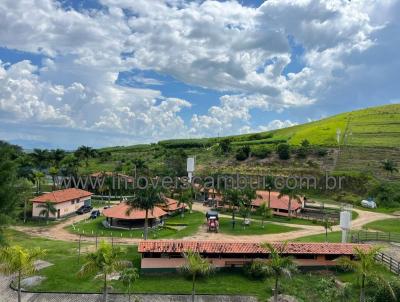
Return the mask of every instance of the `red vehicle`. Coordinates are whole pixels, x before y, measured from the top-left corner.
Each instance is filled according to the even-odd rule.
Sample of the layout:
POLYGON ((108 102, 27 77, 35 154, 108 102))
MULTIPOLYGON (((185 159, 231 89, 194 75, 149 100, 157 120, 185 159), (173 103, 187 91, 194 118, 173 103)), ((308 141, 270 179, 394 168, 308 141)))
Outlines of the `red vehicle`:
POLYGON ((210 232, 214 232, 218 233, 219 225, 218 216, 218 212, 213 211, 209 211, 206 213, 207 223, 207 231, 210 232))

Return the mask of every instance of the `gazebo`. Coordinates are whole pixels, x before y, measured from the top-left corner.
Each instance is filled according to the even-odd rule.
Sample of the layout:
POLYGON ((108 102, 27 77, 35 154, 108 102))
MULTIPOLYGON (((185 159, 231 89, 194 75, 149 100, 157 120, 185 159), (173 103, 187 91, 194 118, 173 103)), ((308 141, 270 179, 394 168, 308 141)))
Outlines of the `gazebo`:
MULTIPOLYGON (((145 210, 137 209, 131 209, 129 212, 130 206, 124 202, 110 208, 104 210, 103 214, 106 218, 107 227, 116 228, 133 229, 137 229, 144 228, 144 224, 145 220, 146 212, 145 210)), ((148 211, 148 217, 149 227, 154 227, 159 225, 163 223, 163 219, 168 213, 158 207, 154 207, 154 209, 148 211)))

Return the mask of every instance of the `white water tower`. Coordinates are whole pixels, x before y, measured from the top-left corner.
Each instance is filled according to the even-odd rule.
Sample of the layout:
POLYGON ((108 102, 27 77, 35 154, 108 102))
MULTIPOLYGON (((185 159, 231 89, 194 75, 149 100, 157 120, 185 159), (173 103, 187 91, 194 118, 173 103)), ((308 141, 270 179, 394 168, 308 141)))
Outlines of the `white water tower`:
POLYGON ((352 206, 347 204, 343 204, 341 208, 340 217, 340 227, 342 230, 342 243, 346 243, 347 241, 347 235, 351 228, 352 212, 352 206))
POLYGON ((193 173, 195 170, 195 157, 188 157, 187 160, 187 169, 189 181, 190 182, 192 181, 193 173))

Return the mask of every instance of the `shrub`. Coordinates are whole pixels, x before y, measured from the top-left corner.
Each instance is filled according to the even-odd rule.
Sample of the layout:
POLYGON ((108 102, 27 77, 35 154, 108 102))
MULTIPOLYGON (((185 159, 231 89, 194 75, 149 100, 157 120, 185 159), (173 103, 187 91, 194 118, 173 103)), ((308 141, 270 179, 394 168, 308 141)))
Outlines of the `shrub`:
POLYGON ((323 157, 327 155, 328 154, 328 150, 325 148, 320 148, 322 147, 318 148, 315 151, 315 152, 319 157, 323 157))
POLYGON ((242 161, 247 159, 248 157, 244 151, 240 149, 239 149, 236 154, 236 158, 238 161, 242 161))
POLYGON ((222 153, 226 153, 230 152, 231 148, 231 143, 230 139, 224 139, 220 141, 219 146, 220 149, 222 153))
MULTIPOLYGON (((400 297, 400 283, 397 281, 391 281, 390 284, 396 298, 394 298, 390 291, 387 287, 381 285, 376 289, 375 290, 375 294, 373 300, 375 302, 392 302, 399 301, 400 297)), ((377 284, 374 286, 377 287, 377 284)))
POLYGON ((256 147, 252 149, 252 155, 256 156, 255 157, 263 159, 264 158, 268 157, 272 152, 272 150, 271 149, 264 146, 260 147, 256 147))
POLYGON ((285 160, 289 159, 290 157, 290 145, 286 143, 282 143, 277 146, 277 153, 280 159, 285 160))
POLYGON ((243 268, 244 274, 248 277, 252 279, 261 280, 265 279, 267 276, 267 274, 265 270, 264 269, 264 265, 262 261, 260 260, 254 260, 253 262, 245 264, 243 268))

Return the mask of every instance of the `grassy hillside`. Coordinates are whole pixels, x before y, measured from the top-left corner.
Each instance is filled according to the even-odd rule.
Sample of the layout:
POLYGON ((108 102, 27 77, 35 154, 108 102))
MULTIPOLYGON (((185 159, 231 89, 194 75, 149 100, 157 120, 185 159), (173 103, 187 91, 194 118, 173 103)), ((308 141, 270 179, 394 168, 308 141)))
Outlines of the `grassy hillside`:
POLYGON ((157 172, 163 169, 166 161, 174 151, 183 150, 188 155, 196 155, 197 169, 209 173, 213 172, 270 173, 279 173, 292 172, 307 173, 326 170, 346 171, 368 173, 379 177, 383 176, 384 172, 381 167, 381 161, 385 159, 391 159, 400 163, 400 159, 398 155, 400 151, 400 104, 376 107, 340 114, 317 121, 282 129, 265 132, 216 138, 182 139, 166 140, 151 144, 145 144, 123 147, 119 146, 101 149, 111 152, 111 159, 101 162, 97 159, 92 159, 88 169, 90 172, 102 170, 113 170, 139 158, 145 161, 147 166, 152 170, 157 172), (320 146, 329 150, 326 157, 309 156, 303 160, 294 156, 288 161, 280 161, 274 153, 277 143, 288 142, 295 150, 305 138, 314 146, 320 146), (262 159, 252 158, 240 162, 235 159, 235 153, 237 149, 246 145, 250 146, 253 150, 257 148, 269 148, 273 152, 268 158, 262 159), (228 155, 217 152, 220 141, 227 138, 231 141, 232 150, 228 155), (336 138, 338 129, 340 129, 340 144, 338 144, 336 138))

